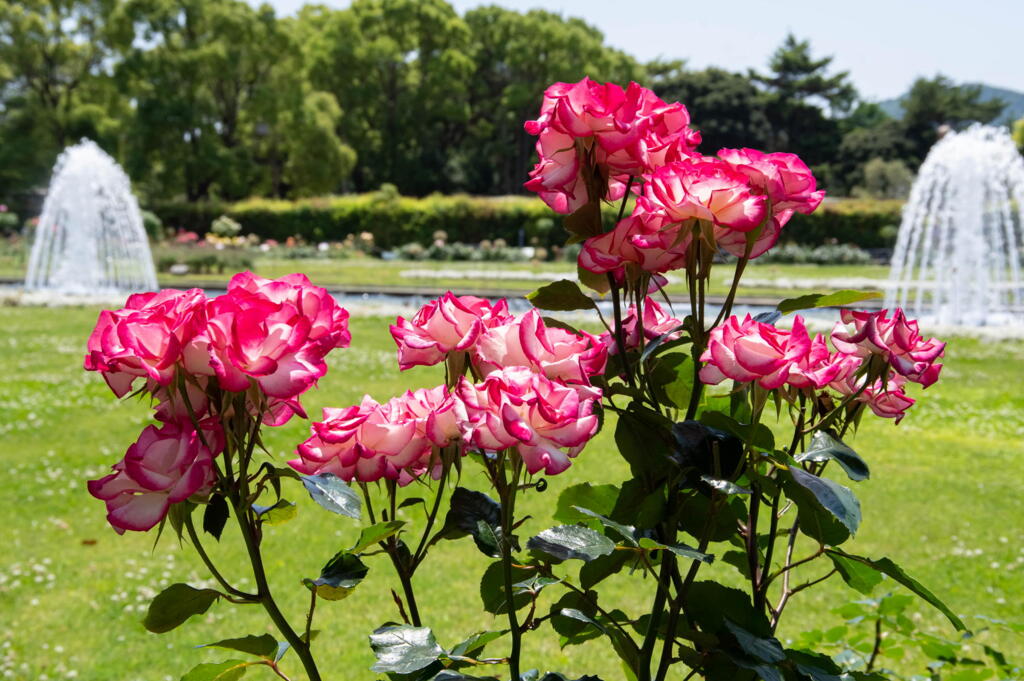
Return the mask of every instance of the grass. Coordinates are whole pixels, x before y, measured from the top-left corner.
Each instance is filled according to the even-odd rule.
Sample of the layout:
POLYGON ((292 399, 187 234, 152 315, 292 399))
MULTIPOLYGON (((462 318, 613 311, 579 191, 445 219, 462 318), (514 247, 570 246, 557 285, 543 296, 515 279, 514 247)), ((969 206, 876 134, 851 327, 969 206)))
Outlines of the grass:
MULTIPOLYGON (((115 401, 99 376, 80 370, 84 342, 96 317, 97 309, 0 308, 0 376, 0 428, 4 481, 0 486, 0 521, 5 545, 0 561, 0 675, 6 678, 156 681, 178 678, 196 663, 228 659, 231 655, 192 647, 209 641, 270 630, 260 610, 221 603, 180 629, 161 636, 149 634, 139 624, 149 600, 163 586, 180 580, 196 585, 211 581, 189 549, 166 536, 155 549, 152 534, 116 536, 104 522, 101 504, 87 495, 84 480, 102 475, 134 439, 149 417, 145 404, 115 401)), ((1024 458, 1024 348, 1021 343, 955 339, 950 345, 942 381, 923 394, 902 425, 867 418, 854 443, 872 466, 872 478, 856 487, 865 511, 861 534, 849 547, 864 556, 890 556, 944 598, 957 613, 1020 620, 1019 594, 1024 593, 1024 550, 1020 543, 1024 508, 1019 482, 1024 458)), ((366 633, 397 616, 388 588, 398 588, 385 557, 373 557, 369 577, 347 600, 318 606, 316 647, 326 679, 374 679, 366 633)), ((297 622, 307 600, 299 579, 315 575, 332 553, 353 543, 358 523, 322 512, 294 485, 285 494, 300 505, 298 517, 284 528, 269 528, 266 549, 271 582, 287 614, 297 622)), ((398 374, 385 319, 353 318, 353 347, 332 354, 328 376, 304 400, 312 415, 322 406, 354 404, 365 391, 382 400, 410 386, 437 384, 440 375, 431 368, 398 374)), ((422 611, 442 645, 450 646, 476 630, 504 626, 479 610, 478 579, 489 562, 466 540, 439 544, 416 577, 422 611)), ((525 537, 548 526, 558 492, 577 481, 612 482, 623 480, 626 468, 613 449, 610 429, 606 429, 565 475, 551 479, 547 492, 524 494, 521 511, 533 517, 520 531, 525 537)), ((572 679, 586 671, 610 680, 622 677, 612 654, 597 642, 559 651, 556 637, 545 628, 525 637, 525 666, 563 671, 572 679)), ((859 596, 832 579, 820 588, 797 595, 781 635, 785 639, 806 628, 839 624, 831 608, 859 596)), ((601 593, 606 605, 636 612, 642 607, 650 584, 617 576, 601 593)), ((229 530, 211 553, 240 586, 248 586, 239 538, 229 530)), ((297 421, 268 433, 268 446, 282 461, 306 432, 306 424, 297 421)), ((954 633, 935 611, 923 606, 916 608, 923 625, 949 637, 954 633)), ((999 640, 1003 652, 1022 654, 1020 639, 999 640)), ((731 567, 715 564, 707 574, 728 575, 731 567)), ((406 508, 408 520, 419 521, 415 508, 406 508)), ((293 678, 300 676, 297 660, 290 660, 293 678)), ((470 471, 468 484, 479 485, 479 477, 470 471)), ((277 678, 257 671, 252 679, 277 678)))
MULTIPOLYGON (((266 277, 276 277, 301 270, 318 284, 361 287, 395 286, 447 290, 498 290, 527 293, 546 283, 531 277, 539 273, 574 278, 575 266, 571 263, 501 263, 481 262, 385 261, 368 257, 354 257, 346 259, 290 259, 259 256, 254 263, 254 271, 266 277), (496 269, 505 273, 526 274, 520 278, 486 278, 473 273, 496 269), (410 271, 435 271, 439 275, 423 276, 407 276, 410 271)), ((739 289, 740 296, 784 298, 815 292, 825 292, 826 280, 852 278, 885 281, 889 268, 879 265, 796 265, 760 264, 755 261, 748 268, 745 279, 759 281, 758 286, 744 285, 739 289), (817 283, 820 290, 811 290, 817 283)), ((226 282, 231 273, 189 276, 160 275, 160 285, 185 288, 195 283, 226 282)), ((0 277, 19 278, 24 276, 26 266, 23 255, 0 254, 0 277)), ((710 295, 724 296, 728 291, 733 273, 732 265, 724 265, 716 268, 709 290, 710 295)), ((667 288, 669 293, 686 296, 685 282, 678 276, 667 288)))

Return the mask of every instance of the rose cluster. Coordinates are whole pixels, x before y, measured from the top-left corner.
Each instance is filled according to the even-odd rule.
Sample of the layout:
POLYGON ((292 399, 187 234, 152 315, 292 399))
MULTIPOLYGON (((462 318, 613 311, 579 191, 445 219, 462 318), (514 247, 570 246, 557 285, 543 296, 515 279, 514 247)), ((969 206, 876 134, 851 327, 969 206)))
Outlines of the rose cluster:
POLYGON ((117 530, 149 530, 164 518, 171 504, 208 492, 215 479, 215 459, 225 448, 221 422, 240 404, 251 419, 279 426, 296 414, 305 416, 298 398, 326 373, 326 353, 349 345, 348 314, 324 289, 313 286, 303 274, 292 274, 273 281, 245 272, 232 277, 225 294, 209 300, 200 289, 164 291, 131 295, 122 310, 102 312, 88 342, 84 365, 87 370, 100 372, 118 398, 137 390, 151 396, 159 426, 148 426, 109 475, 89 483, 90 494, 106 502, 109 523, 117 530))
POLYGON ((620 273, 627 264, 649 273, 661 273, 686 266, 688 250, 696 223, 706 223, 714 245, 738 257, 757 258, 773 246, 794 212, 811 213, 825 197, 808 167, 795 154, 766 153, 751 149, 720 149, 716 157, 698 154, 699 134, 689 128, 690 116, 682 103, 667 104, 650 91, 633 82, 624 91, 618 85, 597 83, 586 78, 575 84, 557 83, 547 89, 538 120, 526 122, 526 131, 539 136, 536 148, 540 159, 526 185, 559 213, 571 213, 591 201, 622 199, 627 182, 632 182, 637 195, 634 210, 609 232, 587 238, 579 258, 580 266, 594 273, 620 273))
POLYGON ((917 322, 910 320, 898 308, 890 318, 886 309, 876 312, 856 312, 844 309, 831 334, 832 352, 822 334, 810 336, 802 318, 797 314, 791 329, 783 329, 754 320, 748 315, 743 319, 733 316, 711 331, 707 348, 700 359, 706 363, 699 374, 705 384, 717 384, 728 378, 741 383, 755 383, 765 390, 792 389, 813 391, 831 389, 841 397, 866 404, 876 415, 900 421, 914 401, 903 389, 908 381, 927 387, 936 381, 942 366, 937 361, 944 353, 945 344, 933 338, 926 341, 920 334, 917 322))
POLYGON ((599 427, 595 410, 602 392, 591 384, 590 377, 604 373, 608 349, 599 337, 548 326, 535 309, 517 317, 509 313, 506 301, 494 303, 471 296, 457 297, 450 292, 422 307, 411 320, 400 319, 390 328, 397 345, 400 368, 441 364, 461 373, 448 376, 447 384, 404 394, 382 405, 367 395, 359 405, 341 409, 324 409, 323 420, 312 424, 312 436, 298 447, 298 457, 289 464, 302 474, 332 472, 347 480, 369 482, 384 478, 406 484, 426 472, 439 472, 443 450, 448 447, 457 455, 472 450, 487 453, 515 449, 529 472, 562 473, 599 427), (461 374, 467 368, 476 382, 461 374))

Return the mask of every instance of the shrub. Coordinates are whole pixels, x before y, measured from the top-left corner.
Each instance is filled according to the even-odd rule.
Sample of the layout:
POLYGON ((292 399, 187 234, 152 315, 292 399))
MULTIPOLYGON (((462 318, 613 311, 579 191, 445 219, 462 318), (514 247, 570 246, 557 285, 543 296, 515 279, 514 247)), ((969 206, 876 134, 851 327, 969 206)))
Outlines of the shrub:
MULTIPOLYGON (((377 248, 389 250, 414 242, 426 246, 434 242, 439 231, 445 234, 445 241, 467 243, 504 239, 509 245, 534 244, 549 250, 566 242, 561 217, 554 217, 539 199, 522 196, 481 197, 463 195, 432 195, 422 198, 404 197, 382 189, 375 193, 296 200, 251 199, 234 204, 204 203, 176 203, 154 204, 151 208, 170 227, 204 233, 218 216, 225 215, 238 222, 244 232, 282 241, 293 235, 311 242, 339 241, 349 234, 371 233, 377 248)), ((863 248, 885 248, 894 245, 894 235, 882 231, 900 223, 902 202, 892 200, 844 199, 827 201, 812 215, 795 214, 785 229, 784 238, 805 245, 815 246, 834 242, 855 244, 863 248)), ((606 230, 614 225, 615 211, 602 211, 606 230)))
POLYGON ((752 263, 813 264, 823 265, 836 264, 868 264, 872 262, 872 256, 866 251, 856 246, 848 244, 828 244, 815 247, 811 247, 792 243, 786 243, 778 246, 756 260, 752 263))

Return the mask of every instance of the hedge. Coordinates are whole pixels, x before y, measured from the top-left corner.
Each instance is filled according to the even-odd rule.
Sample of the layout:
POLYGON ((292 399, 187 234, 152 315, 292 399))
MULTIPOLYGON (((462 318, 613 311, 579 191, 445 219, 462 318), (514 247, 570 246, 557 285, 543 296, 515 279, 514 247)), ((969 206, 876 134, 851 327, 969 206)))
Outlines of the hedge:
MULTIPOLYGON (((264 239, 272 238, 281 241, 293 235, 314 242, 343 240, 346 235, 365 231, 373 234, 377 245, 386 250, 412 242, 431 244, 437 231, 444 231, 449 241, 471 243, 501 238, 511 245, 535 243, 546 246, 559 245, 564 239, 560 218, 537 198, 526 196, 485 197, 461 195, 431 195, 422 199, 377 193, 306 199, 296 201, 253 199, 231 204, 213 202, 191 203, 158 203, 148 206, 167 227, 205 233, 216 218, 225 214, 242 224, 244 234, 252 233, 264 239)), ((795 215, 783 232, 783 240, 811 246, 829 243, 852 243, 864 248, 885 248, 893 245, 900 220, 901 202, 841 199, 826 201, 812 216, 795 215)), ((608 209, 604 214, 609 229, 615 216, 608 209)))

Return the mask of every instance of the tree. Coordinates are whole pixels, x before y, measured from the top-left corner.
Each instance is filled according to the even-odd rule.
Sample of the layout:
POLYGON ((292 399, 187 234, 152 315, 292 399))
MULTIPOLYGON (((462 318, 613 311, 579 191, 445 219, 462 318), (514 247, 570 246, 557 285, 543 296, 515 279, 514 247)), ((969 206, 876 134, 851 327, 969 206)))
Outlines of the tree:
POLYGON ((786 150, 797 154, 810 164, 822 164, 834 159, 838 150, 839 126, 835 116, 849 110, 858 95, 848 79, 849 72, 827 73, 834 57, 812 58, 809 41, 799 41, 790 33, 769 60, 769 74, 761 74, 751 71, 751 78, 762 86, 766 94, 765 110, 773 131, 770 150, 786 150), (823 107, 827 107, 833 115, 827 116, 823 107))
POLYGON ((1005 107, 1005 102, 998 99, 981 101, 981 87, 976 85, 956 85, 944 75, 936 75, 933 79, 918 78, 901 102, 903 110, 902 120, 906 136, 910 143, 913 157, 916 163, 920 163, 937 140, 941 126, 961 127, 971 121, 989 122, 999 116, 1005 107))
POLYGON ((393 181, 404 193, 424 193, 453 187, 445 168, 452 148, 458 143, 468 113, 466 91, 473 64, 467 53, 470 31, 445 0, 356 0, 348 9, 329 13, 317 11, 300 15, 300 21, 321 20, 322 30, 313 32, 314 36, 306 47, 311 81, 316 89, 332 93, 342 106, 341 137, 351 140, 360 160, 354 176, 357 188, 366 190, 393 181))
POLYGON ((1012 129, 1012 137, 1019 150, 1024 154, 1024 117, 1014 122, 1012 129))
POLYGON ((686 105, 693 120, 693 126, 702 132, 702 148, 711 154, 721 148, 766 147, 771 143, 771 128, 766 114, 764 97, 746 76, 712 67, 701 71, 685 71, 681 62, 655 62, 647 65, 651 87, 666 101, 679 101, 686 105))

